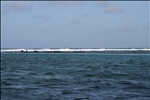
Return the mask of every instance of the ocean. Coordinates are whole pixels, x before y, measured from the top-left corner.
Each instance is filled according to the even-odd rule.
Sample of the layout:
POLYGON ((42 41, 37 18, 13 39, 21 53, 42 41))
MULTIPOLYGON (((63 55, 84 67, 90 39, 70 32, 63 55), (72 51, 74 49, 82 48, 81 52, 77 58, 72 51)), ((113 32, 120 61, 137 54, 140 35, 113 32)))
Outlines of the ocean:
POLYGON ((139 53, 133 54, 135 53, 116 53, 118 54, 110 53, 75 53, 71 52, 67 53, 68 52, 62 53, 46 53, 42 52, 40 53, 36 52, 32 53, 26 52, 27 53, 17 52, 1 52, 1 100, 150 100, 150 54, 148 53, 141 54, 139 53))

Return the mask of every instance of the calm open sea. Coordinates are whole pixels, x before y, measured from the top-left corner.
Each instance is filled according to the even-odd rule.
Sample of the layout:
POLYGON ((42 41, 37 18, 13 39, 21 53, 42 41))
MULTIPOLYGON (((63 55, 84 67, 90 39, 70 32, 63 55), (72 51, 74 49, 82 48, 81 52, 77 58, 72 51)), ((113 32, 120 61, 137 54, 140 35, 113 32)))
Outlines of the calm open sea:
POLYGON ((1 56, 1 100, 150 100, 150 54, 113 54, 91 53, 2 53, 1 56))

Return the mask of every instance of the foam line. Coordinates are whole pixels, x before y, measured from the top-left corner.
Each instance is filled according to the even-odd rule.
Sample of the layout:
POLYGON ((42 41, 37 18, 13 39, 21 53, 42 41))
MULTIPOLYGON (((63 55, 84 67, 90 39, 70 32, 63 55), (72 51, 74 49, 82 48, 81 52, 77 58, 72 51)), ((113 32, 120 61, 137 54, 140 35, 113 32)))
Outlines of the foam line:
POLYGON ((137 49, 132 48, 130 49, 116 49, 110 48, 111 49, 106 48, 108 49, 103 48, 89 49, 73 49, 67 48, 53 49, 46 49, 48 48, 42 49, 43 48, 39 49, 1 49, 1 52, 96 52, 111 51, 150 51, 150 49, 149 48, 137 49))

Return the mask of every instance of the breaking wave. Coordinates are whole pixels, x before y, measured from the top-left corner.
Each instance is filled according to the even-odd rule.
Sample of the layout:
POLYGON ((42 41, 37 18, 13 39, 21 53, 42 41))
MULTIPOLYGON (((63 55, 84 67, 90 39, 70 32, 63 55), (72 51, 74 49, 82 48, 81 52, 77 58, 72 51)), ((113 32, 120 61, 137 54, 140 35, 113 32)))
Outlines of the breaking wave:
POLYGON ((98 48, 88 49, 84 48, 80 49, 81 48, 76 49, 70 48, 66 48, 52 49, 45 48, 44 50, 44 48, 36 49, 17 49, 13 48, 15 49, 1 49, 1 52, 116 52, 114 51, 123 52, 132 52, 130 51, 135 52, 139 52, 137 51, 146 52, 144 51, 149 52, 150 52, 150 48, 136 48, 138 49, 132 48, 126 49, 122 49, 116 48, 118 49, 114 48, 116 49, 112 48, 98 48))

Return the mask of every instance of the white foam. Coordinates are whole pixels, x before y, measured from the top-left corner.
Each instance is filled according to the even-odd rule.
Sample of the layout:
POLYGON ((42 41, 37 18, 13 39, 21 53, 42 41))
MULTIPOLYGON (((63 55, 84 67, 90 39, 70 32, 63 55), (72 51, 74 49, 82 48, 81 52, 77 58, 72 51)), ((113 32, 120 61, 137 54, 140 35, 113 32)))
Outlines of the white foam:
POLYGON ((20 52, 21 50, 25 51, 25 49, 1 49, 1 52, 20 52))
POLYGON ((114 48, 110 49, 112 48, 108 49, 103 48, 89 49, 84 49, 86 48, 82 49, 74 49, 66 48, 54 49, 50 49, 44 48, 46 49, 1 49, 1 52, 18 52, 22 51, 27 52, 25 51, 30 52, 32 52, 36 51, 41 52, 92 52, 107 51, 150 51, 150 48, 136 49, 135 48, 129 49, 112 49, 114 48))

